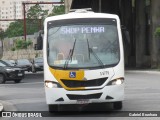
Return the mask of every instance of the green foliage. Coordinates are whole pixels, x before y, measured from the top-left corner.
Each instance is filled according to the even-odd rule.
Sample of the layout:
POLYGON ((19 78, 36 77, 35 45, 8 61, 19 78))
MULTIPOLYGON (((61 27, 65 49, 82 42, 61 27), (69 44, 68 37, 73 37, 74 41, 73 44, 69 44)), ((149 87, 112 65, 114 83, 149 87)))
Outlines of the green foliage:
POLYGON ((7 38, 8 36, 9 38, 12 37, 22 36, 23 34, 23 22, 21 21, 15 21, 17 22, 12 22, 9 27, 6 31, 7 38))
POLYGON ((59 5, 61 6, 54 6, 54 7, 51 14, 49 14, 49 16, 53 16, 58 15, 65 14, 65 6, 63 5, 59 5))
POLYGON ((1 29, 0 30, 0 40, 3 40, 4 39, 6 35, 4 31, 1 29))
POLYGON ((155 36, 160 38, 160 27, 157 27, 155 32, 155 36))
POLYGON ((33 42, 31 40, 27 40, 29 41, 26 41, 27 45, 28 46, 32 45, 33 42))
POLYGON ((16 48, 18 49, 22 49, 23 40, 18 39, 17 41, 16 39, 16 48))
MULTIPOLYGON (((9 27, 6 31, 6 36, 10 38, 13 37, 23 36, 24 34, 23 21, 15 21, 17 22, 12 22, 9 27)), ((26 23, 26 30, 28 35, 33 34, 38 31, 39 31, 38 24, 39 23, 34 23, 30 20, 27 20, 26 23)))
POLYGON ((28 9, 27 18, 30 19, 38 19, 40 15, 39 11, 41 11, 41 7, 37 4, 37 5, 30 7, 29 11, 28 9))
POLYGON ((33 34, 38 31, 39 31, 39 25, 38 21, 35 21, 27 19, 26 25, 26 29, 27 35, 29 35, 33 34))
MULTIPOLYGON (((42 20, 41 22, 43 22, 43 19, 48 15, 48 10, 42 10, 40 6, 38 5, 34 5, 36 6, 33 6, 28 10, 26 24, 26 29, 27 35, 29 35, 33 34, 38 31, 39 31, 40 23, 39 19, 41 18, 42 20)), ((25 21, 15 21, 17 22, 12 22, 9 27, 6 31, 6 33, 7 37, 11 38, 12 37, 23 36, 24 34, 24 24, 23 22, 25 21)))
POLYGON ((13 47, 12 46, 11 51, 15 51, 16 49, 17 48, 13 47))
POLYGON ((31 40, 25 41, 26 40, 17 39, 16 42, 16 49, 19 49, 17 50, 22 49, 27 49, 29 45, 30 46, 32 43, 32 41, 31 40))
POLYGON ((35 19, 45 18, 48 14, 48 10, 42 10, 42 9, 39 4, 35 4, 37 5, 31 7, 28 11, 27 16, 28 19, 34 19, 37 20, 35 19))

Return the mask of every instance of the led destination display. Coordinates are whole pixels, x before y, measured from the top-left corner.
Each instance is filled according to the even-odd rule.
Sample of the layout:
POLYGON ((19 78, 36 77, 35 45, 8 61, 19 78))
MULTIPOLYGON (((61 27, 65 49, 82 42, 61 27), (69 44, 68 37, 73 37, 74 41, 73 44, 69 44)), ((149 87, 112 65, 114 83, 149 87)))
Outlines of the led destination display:
POLYGON ((64 34, 75 34, 79 33, 84 34, 99 33, 104 33, 105 31, 105 27, 101 26, 89 26, 83 27, 85 26, 81 27, 65 27, 61 28, 61 33, 64 34))

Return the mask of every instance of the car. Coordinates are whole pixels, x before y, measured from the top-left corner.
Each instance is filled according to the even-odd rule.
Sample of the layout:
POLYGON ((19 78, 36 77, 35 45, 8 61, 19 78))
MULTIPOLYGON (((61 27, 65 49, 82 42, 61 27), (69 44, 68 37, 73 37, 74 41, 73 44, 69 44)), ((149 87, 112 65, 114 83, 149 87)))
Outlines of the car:
POLYGON ((15 66, 16 64, 15 60, 8 60, 4 59, 3 61, 4 61, 12 66, 15 66))
POLYGON ((15 66, 11 66, 11 65, 2 60, 0 60, 0 84, 5 83, 7 81, 14 81, 16 83, 22 82, 21 81, 24 77, 25 75, 24 70, 20 68, 15 66))
POLYGON ((33 63, 33 68, 32 72, 43 71, 43 58, 39 57, 38 58, 34 58, 33 63))
POLYGON ((17 60, 16 61, 16 66, 17 66, 21 68, 25 71, 29 71, 28 72, 32 71, 32 63, 27 59, 19 59, 17 60))

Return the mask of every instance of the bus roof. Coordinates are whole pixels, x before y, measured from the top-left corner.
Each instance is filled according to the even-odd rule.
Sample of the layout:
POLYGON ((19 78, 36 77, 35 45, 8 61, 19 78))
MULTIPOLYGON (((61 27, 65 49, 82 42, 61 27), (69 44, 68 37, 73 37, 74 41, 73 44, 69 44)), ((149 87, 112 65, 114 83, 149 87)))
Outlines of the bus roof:
POLYGON ((119 17, 118 16, 114 14, 100 13, 96 13, 89 11, 85 12, 87 11, 81 11, 83 12, 79 11, 81 12, 76 11, 74 12, 73 12, 66 14, 54 16, 48 17, 45 19, 45 22, 56 20, 69 19, 85 18, 113 18, 119 20, 119 17))

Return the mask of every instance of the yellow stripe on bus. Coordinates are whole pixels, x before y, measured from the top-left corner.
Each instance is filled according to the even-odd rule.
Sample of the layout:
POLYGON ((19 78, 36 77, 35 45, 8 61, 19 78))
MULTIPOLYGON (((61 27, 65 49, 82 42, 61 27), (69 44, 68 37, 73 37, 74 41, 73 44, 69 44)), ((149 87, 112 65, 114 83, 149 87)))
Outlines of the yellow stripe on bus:
POLYGON ((61 79, 66 80, 80 81, 84 81, 84 70, 56 70, 50 67, 49 68, 50 71, 56 79, 63 88, 67 90, 83 90, 86 88, 84 87, 77 87, 73 88, 72 86, 72 88, 65 86, 61 80, 61 79), (70 72, 76 72, 76 77, 74 78, 70 78, 70 72))

